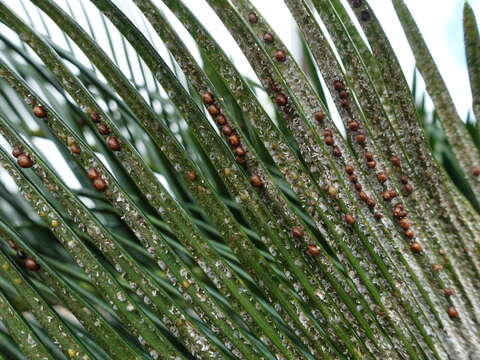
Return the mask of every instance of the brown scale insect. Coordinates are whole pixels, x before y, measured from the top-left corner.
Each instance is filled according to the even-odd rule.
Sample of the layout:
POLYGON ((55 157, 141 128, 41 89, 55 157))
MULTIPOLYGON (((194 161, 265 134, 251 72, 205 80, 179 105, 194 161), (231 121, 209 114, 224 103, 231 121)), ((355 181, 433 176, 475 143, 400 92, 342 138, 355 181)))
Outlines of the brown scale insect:
POLYGON ((382 196, 385 201, 391 201, 393 197, 392 196, 391 192, 389 190, 382 192, 382 196))
POLYGON ((268 32, 264 34, 263 39, 265 43, 272 43, 274 42, 274 38, 272 34, 268 32))
POLYGON ((352 175, 354 172, 354 168, 352 166, 348 165, 345 168, 345 170, 348 175, 352 175))
POLYGON ((365 192, 361 191, 358 194, 358 195, 360 199, 361 200, 366 202, 368 200, 368 196, 365 192))
POLYGON ((197 178, 197 174, 193 171, 189 171, 187 174, 187 178, 192 182, 196 180, 197 178))
POLYGON ((353 225, 356 221, 354 217, 350 214, 346 214, 348 215, 345 215, 345 220, 348 225, 353 225))
POLYGON ((381 213, 378 212, 374 213, 374 215, 375 219, 380 220, 383 216, 381 213))
POLYGON ((333 83, 334 89, 339 92, 340 91, 345 90, 345 87, 341 80, 335 80, 333 83))
POLYGON ((349 108, 350 104, 348 100, 349 99, 341 99, 340 102, 340 106, 343 108, 349 108))
POLYGON ((362 184, 358 183, 355 183, 355 189, 358 191, 362 191, 363 187, 362 184))
POLYGON ((381 183, 382 183, 386 182, 388 178, 386 174, 383 172, 381 172, 377 174, 377 180, 381 183))
POLYGON ((320 254, 320 250, 317 246, 313 244, 309 244, 307 247, 307 253, 312 256, 318 256, 320 254))
POLYGON ((368 10, 365 10, 361 11, 360 15, 360 19, 365 22, 370 20, 371 19, 371 15, 369 11, 368 10))
POLYGON ((405 231, 409 230, 410 226, 410 225, 407 219, 405 218, 403 218, 399 220, 399 223, 402 229, 405 231))
POLYGON ((376 202, 373 199, 369 198, 367 200, 367 206, 370 208, 374 208, 376 206, 376 202))
POLYGON ((24 263, 27 270, 33 271, 37 271, 40 270, 40 266, 32 259, 31 258, 27 258, 24 263))
POLYGON ((453 295, 454 295, 455 292, 454 289, 450 288, 446 288, 444 291, 445 296, 449 297, 453 295))
POLYGON ((304 234, 303 230, 299 227, 296 226, 292 228, 292 236, 295 238, 301 238, 305 235, 304 234))
POLYGON ((330 129, 326 129, 325 131, 324 129, 324 137, 331 136, 333 136, 333 134, 331 130, 330 129))
POLYGON ((401 207, 395 207, 393 211, 393 215, 396 217, 400 218, 403 210, 401 207))
POLYGON ((17 159, 17 163, 20 167, 25 168, 29 168, 33 166, 33 162, 29 156, 23 153, 19 155, 17 159))
POLYGON ((376 161, 374 160, 369 161, 367 163, 367 167, 371 169, 377 168, 376 167, 376 161))
POLYGON ((322 111, 318 111, 314 113, 314 119, 319 122, 323 121, 326 117, 326 114, 322 111))
POLYGON ((452 307, 448 307, 447 312, 447 313, 451 319, 455 319, 458 318, 459 314, 455 307, 451 306, 452 307))
POLYGON ((392 165, 397 167, 400 166, 400 158, 396 156, 392 156, 391 159, 391 163, 392 165))
POLYGON ((360 125, 359 124, 357 121, 352 121, 350 122, 349 122, 347 126, 348 126, 349 130, 353 131, 357 131, 358 130, 360 125))
POLYGON ((336 157, 341 157, 342 155, 342 153, 339 147, 338 146, 334 146, 332 150, 332 155, 336 157))
POLYGON ((107 189, 107 185, 105 181, 105 180, 100 177, 98 177, 93 180, 93 185, 97 191, 103 192, 104 191, 107 189))
POLYGON ((351 175, 349 178, 350 181, 355 184, 356 183, 358 182, 358 179, 356 175, 351 175))
POLYGON ((441 265, 434 263, 436 264, 432 264, 432 270, 436 272, 442 271, 440 270, 442 269, 441 265))
POLYGON ((206 92, 202 94, 202 100, 205 105, 210 105, 214 103, 214 97, 212 93, 210 92, 206 92))
POLYGON ((110 131, 108 127, 105 123, 100 123, 97 128, 99 133, 103 135, 107 135, 111 132, 110 131))
POLYGON ((78 144, 74 142, 70 146, 70 150, 73 154, 77 154, 77 155, 81 153, 81 149, 78 144))
POLYGON ((236 147, 234 151, 237 156, 242 157, 246 155, 246 152, 244 148, 240 145, 236 147))
POLYGON ((109 136, 107 140, 107 145, 110 149, 110 150, 114 151, 118 151, 122 148, 121 147, 120 143, 118 139, 112 136, 109 136))
POLYGON ((405 231, 405 236, 409 239, 413 239, 414 235, 413 231, 409 229, 410 230, 405 231))
POLYGON ((232 146, 236 146, 240 145, 240 141, 237 135, 236 134, 232 134, 234 135, 229 136, 229 142, 232 146))
POLYGON ((221 126, 226 124, 227 123, 227 119, 226 118, 223 114, 220 114, 216 116, 216 120, 217 124, 221 126))
POLYGON ((22 147, 17 146, 12 149, 12 155, 16 158, 17 158, 22 154, 23 154, 24 151, 22 147))
POLYGON ((47 115, 47 113, 44 107, 40 105, 36 105, 32 110, 34 115, 39 118, 45 118, 47 115))
POLYGON ((374 154, 370 152, 365 152, 365 154, 364 155, 367 161, 372 161, 374 158, 374 154))
POLYGON ((408 181, 408 177, 403 175, 403 176, 400 177, 400 180, 402 184, 407 184, 409 180, 408 181))
POLYGON ((345 90, 341 90, 339 93, 339 97, 342 99, 347 99, 348 97, 348 92, 345 90))
POLYGON ((415 242, 413 242, 410 244, 410 248, 412 252, 416 253, 420 253, 422 251, 422 247, 419 243, 415 242))
POLYGON ((222 132, 225 136, 229 136, 233 133, 233 129, 228 125, 224 125, 222 128, 222 132))
POLYGON ((332 138, 334 137, 328 136, 324 139, 326 145, 331 146, 333 146, 335 143, 334 139, 332 138))
POLYGON ((275 53, 275 59, 279 62, 285 62, 286 60, 286 55, 284 51, 282 50, 277 50, 275 53))
POLYGON ((263 186, 263 182, 259 175, 253 175, 250 180, 252 186, 257 187, 261 187, 263 186))
POLYGON ((101 117, 97 112, 93 111, 90 114, 90 119, 95 123, 99 123, 101 121, 101 117))
POLYGON ((478 177, 480 176, 480 166, 475 166, 472 170, 472 172, 473 176, 478 177))
POLYGON ((220 112, 219 108, 214 104, 212 104, 208 106, 207 110, 209 114, 213 117, 218 115, 220 112))
POLYGON ((356 135, 355 139, 358 144, 364 144, 366 140, 366 136, 362 133, 360 133, 356 135))
POLYGON ((256 24, 258 22, 258 18, 256 14, 252 12, 248 15, 248 21, 252 24, 256 24))
POLYGON ((288 103, 288 99, 287 98, 283 93, 280 93, 275 96, 275 101, 278 106, 284 106, 288 103))
POLYGON ((413 186, 410 184, 406 184, 404 187, 405 192, 408 194, 412 193, 413 191, 413 186))
POLYGON ((94 168, 89 168, 87 171, 87 177, 92 180, 93 180, 97 179, 100 175, 98 171, 94 168))

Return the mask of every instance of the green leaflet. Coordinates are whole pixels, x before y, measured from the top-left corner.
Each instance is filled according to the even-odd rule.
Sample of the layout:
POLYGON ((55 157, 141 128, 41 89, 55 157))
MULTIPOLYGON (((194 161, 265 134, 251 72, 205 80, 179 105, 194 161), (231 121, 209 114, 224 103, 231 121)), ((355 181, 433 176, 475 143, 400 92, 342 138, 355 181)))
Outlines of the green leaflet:
POLYGON ((70 309, 81 323, 94 337, 97 342, 112 356, 119 356, 119 353, 123 353, 131 358, 135 358, 135 353, 113 328, 97 310, 87 302, 60 276, 56 274, 55 270, 38 255, 38 253, 25 243, 18 234, 14 231, 6 224, 0 221, 0 234, 4 240, 10 240, 29 256, 33 257, 36 262, 40 265, 41 270, 38 275, 44 283, 54 289, 56 294, 70 309))
POLYGON ((28 304, 29 311, 33 313, 38 321, 45 330, 47 335, 57 344, 64 354, 68 356, 72 352, 85 359, 93 359, 92 355, 80 341, 80 340, 72 331, 69 327, 58 315, 42 296, 20 273, 17 267, 2 253, 0 253, 0 262, 4 264, 2 276, 9 281, 14 284, 16 291, 20 293, 28 304))
MULTIPOLYGON (((353 42, 348 36, 337 14, 328 3, 315 1, 314 4, 331 36, 346 67, 350 71, 344 74, 350 91, 354 92, 366 116, 360 120, 365 126, 368 136, 373 138, 373 142, 367 147, 370 152, 375 149, 376 158, 382 169, 386 169, 388 174, 396 174, 392 178, 403 202, 409 213, 408 219, 417 218, 413 222, 415 229, 415 238, 422 243, 433 243, 436 249, 443 251, 456 248, 451 247, 440 228, 443 224, 424 223, 421 211, 428 211, 428 200, 419 201, 419 197, 423 195, 421 191, 416 191, 415 198, 404 192, 402 182, 413 180, 415 168, 409 169, 404 164, 403 157, 401 163, 401 172, 390 164, 390 157, 394 155, 402 157, 399 151, 402 147, 383 111, 381 101, 375 91, 376 83, 362 60, 353 42), (376 157, 383 153, 384 157, 376 157)), ((404 263, 417 288, 412 288, 413 293, 420 292, 426 303, 423 306, 428 317, 433 317, 438 321, 449 322, 441 313, 433 304, 442 300, 441 296, 435 297, 433 289, 451 286, 450 279, 446 282, 431 272, 430 264, 442 260, 434 253, 438 250, 430 251, 425 248, 425 253, 429 253, 428 257, 418 257, 414 259, 423 269, 423 274, 415 270, 417 265, 413 263, 407 263, 411 260, 402 255, 398 261, 404 263), (423 279, 427 279, 432 285, 427 285, 423 279)), ((323 36, 316 27, 303 18, 301 9, 298 5, 296 10, 291 12, 296 17, 306 39, 317 54, 316 58, 323 57, 323 61, 318 64, 324 74, 328 77, 328 67, 339 68, 332 53, 328 59, 328 51, 316 45, 323 36)), ((452 274, 452 279, 467 298, 474 299, 476 295, 472 291, 470 287, 462 285, 462 280, 466 275, 461 272, 466 268, 455 263, 448 265, 448 269, 452 274)), ((416 189, 423 186, 423 182, 413 183, 416 189)), ((382 183, 387 189, 392 186, 386 181, 382 183)), ((474 317, 474 310, 470 306, 465 310, 470 311, 474 317)), ((433 345, 428 336, 425 336, 429 346, 433 345)), ((468 277, 473 279, 476 275, 469 273, 468 277)), ((356 104, 352 101, 351 108, 356 108, 356 104)), ((449 306, 446 301, 444 306, 449 306)))
MULTIPOLYGON (((214 261, 210 260, 211 269, 216 269, 213 271, 221 271, 217 274, 224 280, 222 282, 218 281, 217 282, 218 285, 225 283, 229 285, 230 287, 233 286, 233 282, 225 277, 225 274, 222 274, 221 267, 214 265, 214 261)), ((254 318, 260 315, 256 314, 252 307, 244 300, 247 299, 240 294, 236 294, 235 296, 238 297, 242 305, 247 308, 254 318)), ((203 197, 209 194, 204 188, 198 187, 194 184, 192 186, 194 192, 199 195, 203 197)), ((125 83, 123 79, 117 74, 115 80, 117 83, 125 83)), ((177 158, 181 157, 181 153, 179 151, 175 151, 174 157, 175 155, 177 158)), ((105 61, 105 60, 97 58, 96 62, 97 61, 105 61)), ((260 327, 265 327, 265 325, 260 322, 260 327)), ((269 332, 270 336, 274 336, 273 332, 269 332)), ((141 111, 151 111, 144 107, 145 110, 141 111)), ((198 253, 202 252, 197 247, 198 253)), ((205 252, 207 248, 203 248, 203 252, 205 252)), ((164 143, 171 143, 171 141, 167 141, 164 143)), ((227 291, 227 287, 222 290, 227 291)), ((103 67, 104 66, 109 66, 104 63, 103 67)), ((186 225, 185 221, 183 225, 186 225)), ((181 162, 186 161, 185 159, 181 162)), ((232 236, 233 234, 229 235, 232 236)), ((239 286, 241 285, 236 285, 239 286)))
POLYGON ((86 246, 78 238, 75 233, 65 222, 60 215, 55 209, 39 192, 20 172, 16 166, 12 164, 6 153, 2 150, 0 153, 3 167, 8 170, 17 182, 26 197, 28 197, 37 212, 47 217, 47 224, 52 231, 63 244, 66 249, 70 249, 72 256, 80 267, 84 269, 90 275, 92 280, 98 288, 102 289, 103 293, 108 299, 122 314, 122 319, 126 324, 130 323, 131 330, 136 332, 137 328, 132 328, 131 324, 137 324, 138 330, 137 336, 141 336, 145 338, 146 342, 141 345, 147 346, 150 351, 160 351, 161 345, 165 349, 166 343, 158 338, 158 332, 152 322, 148 320, 145 316, 134 311, 132 312, 132 304, 133 300, 128 301, 130 298, 119 285, 107 269, 104 268, 86 246))
POLYGON ((0 290, 0 319, 11 333, 13 338, 19 346, 24 355, 34 358, 45 360, 53 359, 52 355, 48 351, 37 336, 33 332, 30 326, 0 290))
MULTIPOLYGON (((480 290, 477 279, 480 275, 480 217, 475 199, 466 183, 474 184, 475 153, 468 150, 472 144, 451 106, 452 102, 417 29, 401 0, 393 0, 433 96, 447 134, 459 137, 448 143, 438 125, 425 123, 428 113, 416 107, 394 52, 366 0, 348 0, 361 26, 360 30, 341 0, 284 0, 297 26, 309 71, 319 71, 309 78, 278 35, 249 0, 206 0, 203 6, 221 21, 247 59, 257 78, 247 79, 230 58, 230 50, 216 43, 217 35, 192 9, 199 3, 180 0, 83 1, 17 0, 0 2, 1 35, 0 88, 0 262, 10 265, 0 270, 0 315, 7 330, 0 329, 0 359, 79 358, 82 351, 91 359, 339 359, 459 359, 480 357, 480 290), (17 246, 40 265, 39 272, 23 271, 17 246), (59 325, 71 330, 57 347, 59 325), (452 144, 462 164, 461 169, 453 157, 452 144), (336 109, 325 107, 331 98, 336 109)), ((476 113, 478 87, 478 31, 471 8, 466 3, 464 16, 466 48, 476 113)), ((471 121, 467 131, 479 133, 471 121)))
POLYGON ((403 0, 393 0, 393 3, 404 29, 416 59, 416 65, 425 80, 427 90, 432 99, 443 128, 454 153, 477 198, 477 200, 480 196, 480 181, 478 177, 473 174, 474 168, 480 164, 480 151, 475 146, 470 136, 467 131, 463 122, 456 110, 455 106, 447 88, 423 38, 408 9, 403 0))
POLYGON ((465 1, 463 14, 464 36, 466 56, 469 72, 472 94, 473 110, 477 120, 477 128, 480 133, 480 126, 478 126, 478 120, 480 117, 480 47, 480 37, 478 25, 473 10, 468 1, 465 1))

